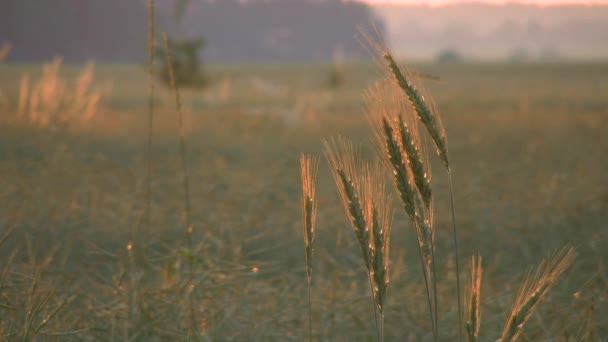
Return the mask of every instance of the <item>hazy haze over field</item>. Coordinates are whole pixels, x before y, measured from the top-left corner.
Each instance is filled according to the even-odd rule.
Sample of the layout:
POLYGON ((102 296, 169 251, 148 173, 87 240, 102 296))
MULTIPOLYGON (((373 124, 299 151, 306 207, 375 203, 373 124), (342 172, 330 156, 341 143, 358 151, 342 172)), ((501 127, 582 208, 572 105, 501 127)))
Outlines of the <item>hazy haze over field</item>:
MULTIPOLYGON (((176 24, 174 2, 158 2, 158 30, 168 30, 176 38, 203 36, 209 42, 202 56, 208 61, 237 63, 258 62, 331 61, 338 50, 343 50, 345 58, 359 59, 368 57, 355 38, 358 26, 366 26, 372 20, 386 27, 387 39, 398 55, 412 59, 431 59, 446 51, 451 51, 463 58, 475 60, 531 60, 564 59, 587 60, 608 59, 608 6, 605 2, 580 2, 576 5, 538 6, 550 2, 536 0, 537 5, 509 2, 505 5, 475 2, 434 6, 445 1, 376 1, 367 1, 371 6, 354 2, 297 0, 251 1, 225 0, 212 2, 205 0, 190 0, 180 22, 176 24)), ((9 62, 42 62, 60 54, 67 62, 82 62, 91 58, 103 62, 141 62, 144 58, 145 28, 146 22, 145 1, 106 0, 102 2, 90 0, 58 0, 43 3, 36 0, 8 0, 0 2, 0 43, 9 42, 14 46, 9 62)))
POLYGON ((549 58, 584 59, 608 59, 608 5, 580 5, 542 6, 519 4, 497 5, 475 3, 439 6, 417 5, 408 6, 392 4, 377 5, 373 8, 386 22, 389 40, 398 54, 414 58, 431 58, 444 49, 455 49, 466 57, 477 59, 526 59, 549 58))

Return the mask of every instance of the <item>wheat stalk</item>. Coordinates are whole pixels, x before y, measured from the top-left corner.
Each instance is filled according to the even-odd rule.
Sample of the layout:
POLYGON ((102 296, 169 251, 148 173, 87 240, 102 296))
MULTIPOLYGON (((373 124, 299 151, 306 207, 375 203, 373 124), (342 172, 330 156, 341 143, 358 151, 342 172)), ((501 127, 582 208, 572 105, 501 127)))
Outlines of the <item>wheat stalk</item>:
POLYGON ((333 171, 332 173, 336 183, 342 203, 351 223, 359 244, 366 269, 371 272, 372 258, 372 247, 363 200, 365 195, 364 190, 361 186, 363 183, 363 176, 361 172, 362 162, 358 160, 357 152, 351 143, 347 140, 343 138, 338 138, 337 140, 323 141, 325 154, 333 171))
POLYGON ((431 137, 436 148, 437 152, 447 171, 450 188, 451 209, 452 217, 453 237, 456 260, 456 279, 458 303, 459 341, 462 339, 462 314, 461 309, 462 303, 461 298, 458 244, 454 203, 454 194, 451 169, 448 156, 447 138, 441 118, 438 114, 434 104, 428 96, 425 96, 421 83, 416 81, 415 75, 399 66, 381 36, 380 32, 376 28, 375 33, 375 39, 363 32, 361 32, 365 41, 369 49, 373 51, 378 58, 378 63, 393 79, 407 97, 415 111, 419 120, 423 123, 428 133, 431 137))
MULTIPOLYGON (((434 248, 433 209, 431 200, 426 205, 421 193, 417 187, 414 174, 409 160, 414 158, 407 155, 407 151, 400 142, 400 135, 397 118, 401 113, 402 108, 398 98, 393 97, 394 93, 389 93, 389 100, 385 99, 387 82, 378 84, 366 93, 366 105, 369 119, 374 128, 378 150, 388 168, 392 170, 393 180, 403 204, 404 209, 414 224, 420 260, 424 278, 433 333, 436 340, 437 332, 437 304, 436 281, 434 269, 434 248), (431 274, 433 283, 431 290, 431 274)), ((417 138, 417 133, 410 134, 412 140, 407 142, 415 145, 417 151, 423 150, 417 138)), ((419 161, 421 165, 428 165, 426 161, 419 161)), ((418 154, 417 158, 422 158, 423 154, 418 154)))
POLYGON ((388 284, 386 280, 388 276, 388 259, 384 260, 385 256, 388 257, 388 244, 389 240, 387 235, 390 231, 388 225, 390 221, 386 216, 387 206, 386 198, 380 199, 381 194, 373 195, 377 190, 381 189, 381 181, 380 172, 374 172, 370 166, 360 160, 358 152, 349 141, 343 138, 336 140, 324 141, 324 151, 331 167, 334 178, 344 209, 348 216, 359 245, 364 263, 368 274, 373 309, 376 325, 377 338, 380 342, 383 337, 383 318, 382 311, 380 322, 378 318, 377 308, 383 310, 384 298, 388 284), (379 238, 378 244, 382 242, 380 256, 383 260, 377 259, 377 252, 374 237, 379 238), (375 236, 373 231, 374 225, 376 230, 375 236), (379 274, 374 276, 377 269, 379 274), (378 299, 382 300, 381 304, 378 299))
POLYGON ((375 299, 380 315, 380 340, 382 341, 384 337, 384 311, 389 282, 389 264, 390 236, 393 212, 392 207, 392 199, 386 192, 384 178, 379 164, 371 168, 365 184, 368 186, 368 194, 365 199, 366 209, 369 218, 367 222, 371 222, 371 229, 373 240, 373 250, 372 264, 375 299))
POLYGON ((469 342, 477 342, 478 340, 481 316, 480 311, 480 296, 482 272, 482 260, 481 256, 473 256, 471 259, 471 277, 467 295, 468 300, 467 313, 468 319, 466 323, 466 329, 469 342))
POLYGON ((318 159, 313 157, 302 154, 300 158, 302 189, 302 211, 303 217, 304 237, 306 256, 306 269, 308 284, 308 303, 309 325, 309 341, 312 341, 312 315, 311 292, 312 266, 313 247, 317 208, 316 189, 316 182, 318 167, 318 159))

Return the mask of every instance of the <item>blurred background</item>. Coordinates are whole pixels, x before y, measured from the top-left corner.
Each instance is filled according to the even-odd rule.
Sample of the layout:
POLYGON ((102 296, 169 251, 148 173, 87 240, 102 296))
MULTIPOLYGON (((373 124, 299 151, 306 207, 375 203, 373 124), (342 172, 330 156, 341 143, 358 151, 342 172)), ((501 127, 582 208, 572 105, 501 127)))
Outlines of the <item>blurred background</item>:
MULTIPOLYGON (((197 0, 159 1, 157 8, 158 28, 180 38, 203 37, 207 43, 203 56, 211 63, 251 63, 331 61, 337 48, 341 50, 346 59, 360 59, 369 57, 355 38, 357 26, 376 23, 397 55, 412 60, 435 60, 439 59, 523 61, 558 60, 599 60, 607 58, 608 8, 599 2, 573 1, 569 2, 543 1, 512 2, 508 1, 470 2, 448 1, 377 1, 359 2, 336 0, 227 0, 217 1, 197 0)), ((35 0, 4 0, 0 6, 0 42, 11 42, 15 48, 6 61, 26 63, 47 61, 56 55, 62 56, 66 62, 82 62, 93 59, 100 63, 131 63, 145 60, 146 13, 144 0, 122 1, 118 0, 94 1, 59 0, 41 3, 35 0)))

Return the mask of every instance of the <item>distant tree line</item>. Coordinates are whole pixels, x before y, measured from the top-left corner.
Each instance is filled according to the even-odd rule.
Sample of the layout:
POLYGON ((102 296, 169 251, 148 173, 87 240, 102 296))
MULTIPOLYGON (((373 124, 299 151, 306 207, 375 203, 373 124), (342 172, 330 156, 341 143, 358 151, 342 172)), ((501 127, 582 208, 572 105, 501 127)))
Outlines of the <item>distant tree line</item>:
MULTIPOLYGON (((247 62, 331 61, 338 47, 346 58, 365 58, 369 55, 356 39, 357 27, 367 25, 373 20, 383 32, 384 26, 367 5, 354 2, 307 0, 252 0, 244 2, 237 0, 190 0, 184 8, 180 21, 176 20, 175 5, 178 1, 157 1, 157 21, 159 30, 167 30, 173 38, 204 38, 207 48, 204 53, 205 61, 226 63, 247 62)), ((7 62, 39 62, 49 60, 58 54, 67 62, 82 62, 92 59, 102 62, 139 62, 145 60, 146 29, 147 19, 145 0, 1 0, 0 5, 0 42, 10 42, 13 48, 7 62)))

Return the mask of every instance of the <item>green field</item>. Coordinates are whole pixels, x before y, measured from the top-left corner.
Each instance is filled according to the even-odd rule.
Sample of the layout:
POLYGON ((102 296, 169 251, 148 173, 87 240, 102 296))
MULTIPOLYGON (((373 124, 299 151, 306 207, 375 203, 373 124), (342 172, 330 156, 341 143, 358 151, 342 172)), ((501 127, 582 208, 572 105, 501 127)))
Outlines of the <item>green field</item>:
MULTIPOLYGON (((330 65, 209 66, 213 84, 207 89, 182 91, 193 229, 192 247, 182 240, 186 229, 181 164, 175 110, 170 90, 158 84, 155 109, 151 193, 151 224, 143 220, 146 200, 147 82, 143 66, 96 66, 93 83, 104 90, 96 115, 84 125, 58 129, 30 124, 17 114, 21 76, 27 74, 35 80, 42 66, 0 65, 0 236, 13 229, 0 247, 0 334, 5 340, 68 341, 185 341, 193 318, 197 322, 203 341, 304 341, 308 335, 307 292, 301 211, 300 152, 321 157, 318 185, 319 203, 313 262, 313 328, 316 341, 374 341, 376 335, 366 276, 356 239, 343 210, 321 146, 322 139, 343 135, 362 145, 366 156, 373 157, 372 135, 364 114, 362 91, 382 75, 376 65, 348 65, 345 87, 334 89, 325 86, 330 65)), ((441 77, 424 83, 437 104, 446 127, 453 170, 463 279, 468 279, 470 256, 479 253, 483 258, 481 341, 498 339, 524 274, 558 249, 569 244, 575 246, 578 255, 574 266, 560 279, 526 325, 522 341, 581 341, 605 341, 608 335, 608 138, 608 64, 591 64, 419 64, 410 67, 441 77)), ((391 280, 387 300, 385 337, 387 341, 431 341, 432 337, 412 224, 396 204, 391 246, 391 280)), ((439 295, 440 341, 456 341, 458 315, 447 175, 433 152, 439 295)), ((68 80, 79 74, 83 66, 65 66, 61 72, 68 80)))

